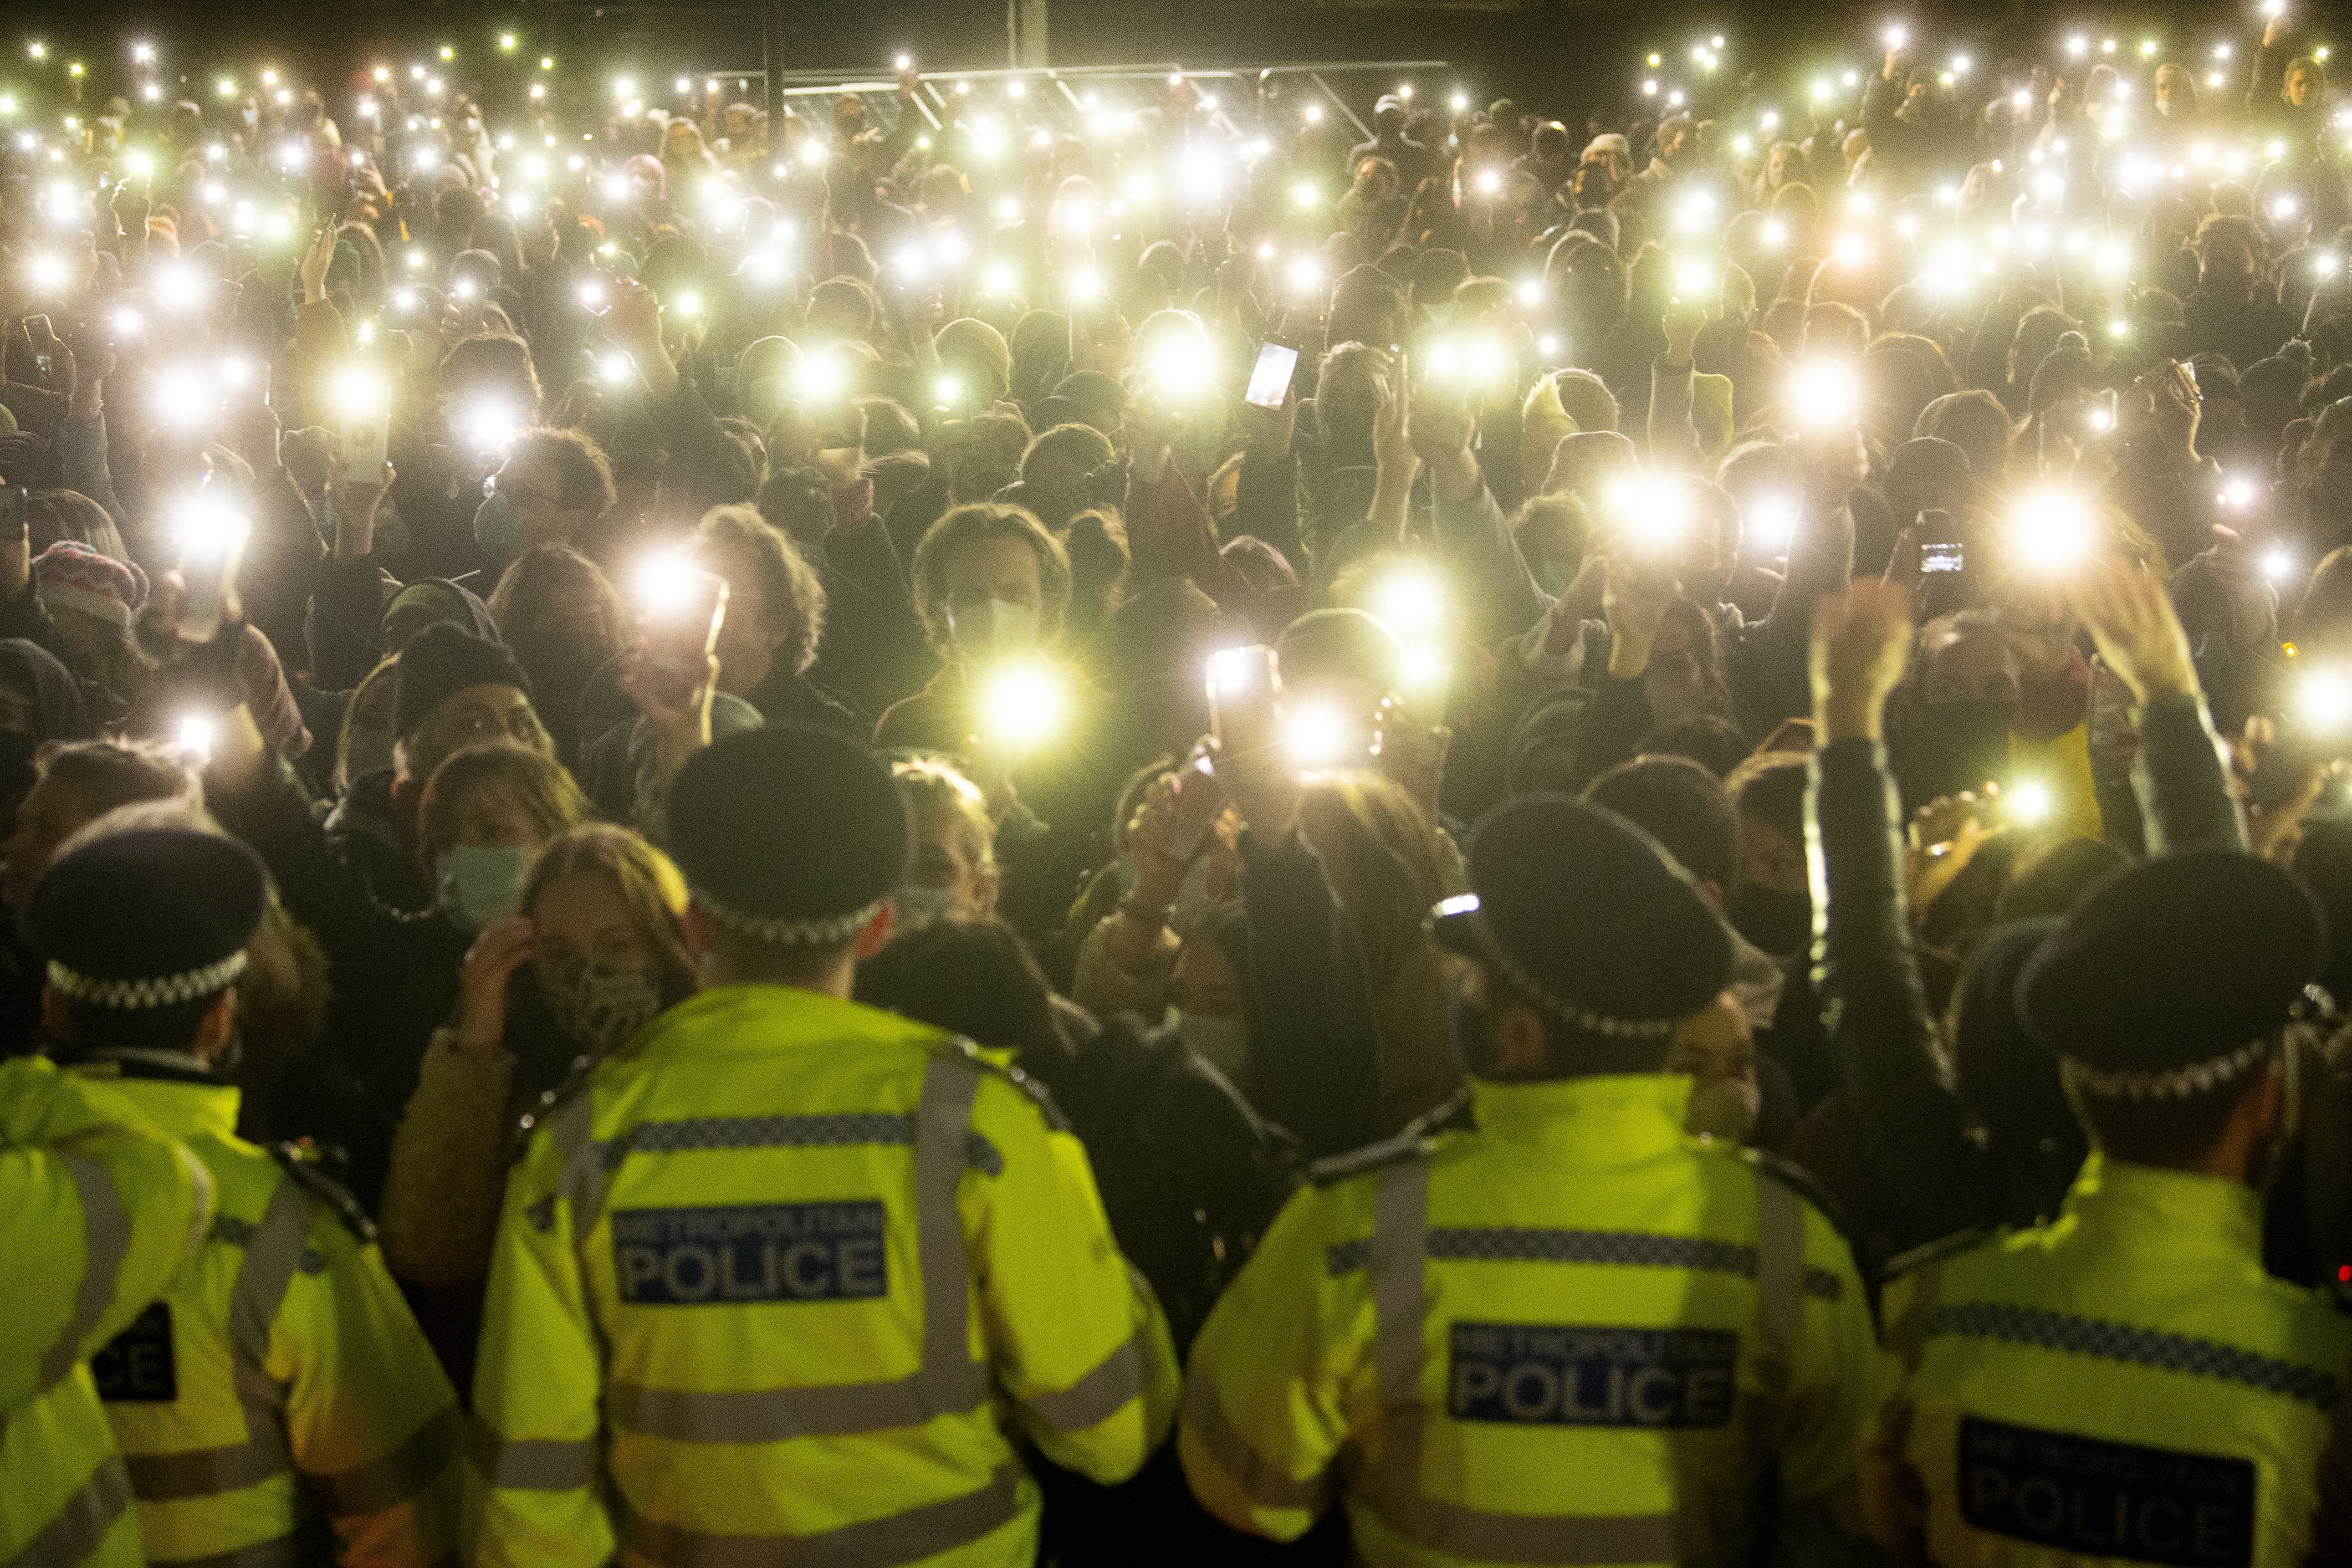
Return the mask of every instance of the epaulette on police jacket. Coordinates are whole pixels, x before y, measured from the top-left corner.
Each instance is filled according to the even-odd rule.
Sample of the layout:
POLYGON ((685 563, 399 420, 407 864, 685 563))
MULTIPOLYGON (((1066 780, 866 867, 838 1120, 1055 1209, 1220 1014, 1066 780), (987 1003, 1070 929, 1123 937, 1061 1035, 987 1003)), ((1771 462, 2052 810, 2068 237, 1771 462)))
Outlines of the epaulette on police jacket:
POLYGON ((1760 1174, 1775 1180, 1795 1191, 1822 1213, 1843 1235, 1849 1232, 1846 1218, 1842 1206, 1811 1173, 1799 1164, 1771 1152, 1745 1146, 1738 1151, 1739 1156, 1760 1174))
POLYGON ((1466 1086, 1449 1100, 1412 1121, 1393 1137, 1309 1163, 1305 1175, 1310 1184, 1320 1187, 1414 1158, 1423 1158, 1434 1151, 1440 1135, 1448 1131, 1475 1127, 1466 1086))
POLYGON ((1001 1064, 982 1051, 974 1042, 961 1036, 945 1035, 928 1039, 926 1047, 935 1054, 955 1057, 1013 1086, 1036 1105, 1052 1131, 1062 1132, 1071 1132, 1071 1127, 1045 1084, 1016 1065, 1001 1064))
POLYGON ((2005 1233, 2000 1227, 1979 1226, 1959 1231, 1913 1248, 1891 1259, 1884 1268, 1883 1278, 1890 1282, 1931 1263, 1937 1262, 1997 1239, 2005 1233))
POLYGON ((349 1190, 323 1171, 313 1157, 299 1145, 282 1142, 271 1145, 268 1151, 289 1178, 305 1190, 309 1194, 323 1203, 363 1245, 373 1243, 377 1238, 373 1223, 349 1190))

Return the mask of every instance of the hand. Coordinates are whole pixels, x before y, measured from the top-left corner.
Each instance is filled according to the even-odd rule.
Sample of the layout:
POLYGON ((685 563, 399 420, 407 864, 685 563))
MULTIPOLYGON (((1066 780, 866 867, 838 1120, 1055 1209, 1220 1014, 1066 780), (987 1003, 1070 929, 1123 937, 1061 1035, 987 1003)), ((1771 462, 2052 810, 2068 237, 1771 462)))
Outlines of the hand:
POLYGON ((2267 48, 2275 47, 2284 36, 2288 26, 2288 17, 2283 9, 2268 20, 2262 39, 2262 47, 2267 48))
POLYGON ((477 937, 462 962, 456 1049, 469 1056, 488 1056, 501 1049, 509 984, 515 971, 531 956, 536 939, 535 927, 527 916, 512 915, 486 926, 477 937))
POLYGON ((707 656, 699 680, 646 655, 642 647, 633 647, 622 656, 619 689, 636 702, 655 730, 660 755, 659 765, 665 778, 674 775, 692 753, 710 744, 710 713, 721 665, 716 656, 707 656))
POLYGON ((1139 488, 1158 484, 1165 472, 1170 450, 1186 421, 1184 416, 1171 405, 1155 388, 1148 387, 1128 402, 1121 418, 1133 464, 1134 481, 1139 488))
POLYGON ((1607 673, 1613 679, 1629 679, 1644 674, 1657 631, 1677 592, 1674 581, 1641 573, 1623 560, 1612 557, 1604 562, 1603 615, 1612 636, 1607 673))
POLYGON ((1286 837, 1297 822, 1304 796, 1303 782, 1287 749, 1279 743, 1229 753, 1213 739, 1202 743, 1210 749, 1214 773, 1246 828, 1271 840, 1286 837))
POLYGON ((1371 435, 1378 473, 1384 479, 1393 472, 1403 489, 1409 489, 1422 465, 1422 458, 1408 437, 1408 399, 1401 393, 1384 397, 1376 408, 1371 435))
MULTIPOLYGON (((2346 763, 2340 760, 2308 764, 2286 797, 2266 806, 2249 808, 2247 826, 2250 853, 2290 868, 2304 835, 2304 822, 2329 784, 2346 774, 2346 763)), ((2263 752, 2276 743, 2276 726, 2268 716, 2257 715, 2248 718, 2242 740, 2231 744, 2233 769, 2243 782, 2252 780, 2263 752)))
POLYGON ((2155 699, 2200 689, 2189 643, 2162 579, 2144 565, 2096 559, 2085 563, 2072 588, 2074 606, 2095 638, 2103 659, 2131 689, 2136 702, 2143 705, 2155 699))
POLYGON ((1299 403, 1295 379, 1280 409, 1268 409, 1244 399, 1235 400, 1235 407, 1252 452, 1274 461, 1287 457, 1293 443, 1299 403))
POLYGON ((1903 676, 1914 638, 1908 592, 1902 585, 1885 580, 1856 579, 1842 593, 1822 598, 1813 608, 1808 668, 1821 744, 1849 738, 1880 739, 1885 701, 1903 676))
POLYGON ((301 258, 299 274, 305 305, 320 303, 326 300, 326 279, 336 254, 338 237, 336 226, 331 224, 323 226, 301 258))
POLYGON ((1906 895, 1915 920, 1927 910, 1958 877, 1981 847, 2002 829, 1987 826, 1979 815, 1981 803, 1973 792, 1963 792, 1958 795, 1938 797, 1916 812, 1908 828, 1906 864, 1906 895))
POLYGON ((1696 339, 1707 319, 1703 302, 1685 300, 1678 297, 1671 300, 1662 319, 1662 329, 1666 342, 1665 359, 1671 366, 1686 366, 1692 363, 1696 339))
POLYGON ((656 292, 641 282, 627 282, 623 288, 618 299, 603 318, 605 331, 614 340, 644 358, 648 351, 659 347, 661 337, 661 307, 656 292))
POLYGON ((1411 389, 1405 433, 1412 451, 1429 467, 1439 497, 1450 500, 1467 500, 1475 495, 1482 479, 1472 445, 1476 430, 1476 416, 1466 402, 1434 396, 1417 385, 1411 389))
POLYGON ((1173 904, 1190 862, 1176 856, 1171 848, 1180 828, 1180 800, 1174 773, 1162 774, 1149 786, 1128 827, 1127 845, 1136 862, 1136 881, 1126 902, 1139 911, 1162 913, 1173 904))
POLYGON ((361 481, 331 479, 325 489, 335 514, 336 531, 334 552, 337 559, 362 559, 372 552, 374 520, 382 501, 397 474, 388 459, 373 480, 361 481))
POLYGON ((1806 496, 1816 511, 1827 511, 1845 504, 1852 492, 1863 485, 1868 475, 1868 458, 1858 424, 1839 429, 1804 433, 1794 440, 1793 448, 1806 496))
POLYGON ((1383 700, 1381 715, 1381 744, 1379 761, 1381 773, 1420 805, 1430 822, 1436 822, 1445 765, 1454 731, 1444 723, 1431 724, 1414 718, 1410 704, 1393 696, 1383 700))

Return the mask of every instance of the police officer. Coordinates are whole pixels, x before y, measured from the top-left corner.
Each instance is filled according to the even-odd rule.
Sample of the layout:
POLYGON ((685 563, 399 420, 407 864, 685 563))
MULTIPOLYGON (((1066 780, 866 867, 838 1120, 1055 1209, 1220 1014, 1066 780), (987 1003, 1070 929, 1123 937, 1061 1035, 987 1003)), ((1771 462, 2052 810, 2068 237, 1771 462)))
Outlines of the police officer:
POLYGON ((1780 1531, 1800 1562, 1865 1560, 1853 1467, 1872 1351, 1869 1314, 1846 1245, 1780 1169, 1684 1132, 1690 1080, 1660 1070, 1677 1029, 1728 1005, 1730 940, 1681 869, 1641 830, 1600 807, 1538 795, 1501 806, 1477 828, 1469 857, 1470 894, 1439 904, 1431 923, 1439 941, 1469 961, 1454 1009, 1472 1118, 1318 1166, 1211 1316, 1192 1354, 1180 1434, 1181 1457, 1198 1499, 1228 1523, 1280 1540, 1299 1536, 1337 1497, 1345 1501, 1356 1551, 1370 1564, 1738 1563, 1756 1553, 1775 1482, 1780 1531))
POLYGON ((2019 1564, 2122 1561, 2214 1566, 2347 1561, 2347 1521, 2320 1509, 2330 1472, 2339 1510, 2352 1454, 2330 1441, 2330 1416, 2344 1412, 2352 1326, 2329 1302, 2263 1274, 2260 1193, 2267 1154, 2285 1138, 2294 1022, 2325 959, 2324 920, 2310 896, 2283 869, 2231 850, 2175 852, 2117 873, 2084 897, 2020 974, 2017 1005, 2029 1027, 2060 1056, 2063 1081, 2093 1149, 2057 1222, 2012 1235, 1964 1237, 1897 1260, 1884 1304, 1887 1335, 1865 1472, 1871 1531, 1895 1561, 2019 1564))
POLYGON ((1056 1463, 1108 1482, 1137 1471, 1173 1416, 1178 1378, 1160 1310, 1115 1249, 1080 1147, 1021 1077, 941 1032, 849 1003, 854 963, 882 944, 910 848, 907 817, 887 772, 853 742, 814 731, 775 727, 724 738, 684 767, 666 805, 671 848, 694 896, 686 924, 707 988, 551 1099, 510 1180, 488 1293, 474 1410, 496 1441, 480 1564, 576 1564, 778 1563, 1029 1564, 1036 1551, 1039 1497, 1013 1445, 1025 1436, 1056 1463))
POLYGON ((212 1216, 212 1190, 203 1167, 116 1093, 68 1078, 44 1059, 0 1062, 0 1259, 6 1259, 7 1292, 0 1326, 0 1563, 137 1568, 144 1560, 126 1478, 85 1361, 154 1298, 195 1247, 212 1216))
POLYGON ((42 878, 25 917, 27 935, 47 962, 43 1027, 79 1076, 102 1079, 200 1159, 216 1194, 216 1213, 202 1246, 164 1291, 90 1362, 127 1471, 148 1558, 154 1563, 294 1563, 338 1559, 350 1568, 425 1568, 456 1551, 467 1478, 457 1399, 382 1262, 363 1217, 341 1188, 283 1152, 274 1154, 236 1137, 240 1092, 215 1070, 234 1047, 235 986, 265 907, 264 870, 242 844, 186 828, 144 828, 103 835, 57 861, 42 878))

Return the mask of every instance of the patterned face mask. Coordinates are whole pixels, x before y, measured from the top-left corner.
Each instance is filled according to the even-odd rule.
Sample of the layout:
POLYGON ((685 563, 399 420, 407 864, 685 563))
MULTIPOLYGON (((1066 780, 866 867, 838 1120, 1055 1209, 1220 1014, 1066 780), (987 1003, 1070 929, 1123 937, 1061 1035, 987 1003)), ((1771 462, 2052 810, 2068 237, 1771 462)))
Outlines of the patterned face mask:
POLYGON ((614 967, 584 958, 572 961, 557 975, 542 983, 542 990, 560 1028, 584 1053, 601 1057, 622 1046, 661 1010, 661 1002, 650 975, 642 970, 614 967))

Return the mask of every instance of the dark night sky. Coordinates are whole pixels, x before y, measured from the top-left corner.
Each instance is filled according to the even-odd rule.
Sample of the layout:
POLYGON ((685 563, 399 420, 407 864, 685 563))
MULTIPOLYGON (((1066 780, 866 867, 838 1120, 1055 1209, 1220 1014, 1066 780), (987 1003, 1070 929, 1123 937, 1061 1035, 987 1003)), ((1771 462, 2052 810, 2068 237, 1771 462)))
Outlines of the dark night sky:
MULTIPOLYGON (((1315 59, 1443 58, 1456 62, 1456 75, 1480 100, 1508 93, 1528 107, 1559 112, 1626 98, 1643 50, 1687 48, 1689 40, 1718 29, 1730 35, 1737 65, 1771 61, 1776 81, 1824 63, 1871 65, 1867 33, 1892 15, 1960 35, 1988 60, 2048 41, 2062 22, 2100 26, 2100 13, 2032 14, 2021 23, 2009 7, 1750 4, 1664 10, 1609 5, 1451 8, 1434 5, 1325 6, 1266 0, 1058 0, 1052 12, 1055 64, 1175 62, 1193 66, 1315 59)), ((75 27, 79 17, 54 5, 10 6, 0 37, 46 36, 57 59, 72 50, 101 69, 140 29, 152 29, 200 83, 214 68, 250 65, 258 47, 310 63, 312 77, 453 43, 477 65, 496 65, 495 34, 512 27, 529 55, 546 52, 601 77, 625 66, 655 75, 756 66, 761 50, 758 11, 651 5, 598 15, 591 5, 329 4, 319 0, 213 0, 209 3, 107 8, 101 29, 75 27)), ((1004 10, 1001 0, 882 0, 852 5, 797 0, 782 7, 784 63, 794 68, 882 70, 898 49, 913 49, 926 68, 982 68, 1004 65, 1004 10)), ((2108 26, 2199 37, 2239 21, 2210 7, 2184 11, 2195 34, 2163 25, 2163 7, 2111 12, 2108 26)), ((19 40, 0 59, 0 82, 24 62, 19 40)))

